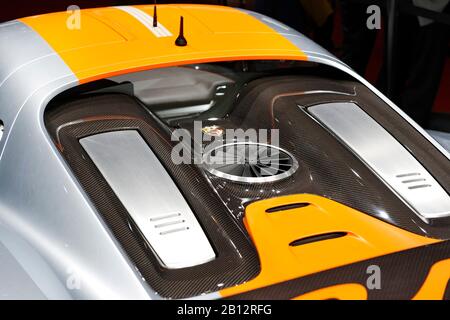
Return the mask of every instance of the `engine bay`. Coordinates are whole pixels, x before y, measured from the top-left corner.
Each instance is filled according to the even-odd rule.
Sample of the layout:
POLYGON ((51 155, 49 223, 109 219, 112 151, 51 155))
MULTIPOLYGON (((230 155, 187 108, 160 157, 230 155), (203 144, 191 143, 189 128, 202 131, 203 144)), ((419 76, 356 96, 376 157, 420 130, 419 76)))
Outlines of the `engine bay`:
MULTIPOLYGON (((258 253, 245 225, 246 208, 257 201, 297 194, 317 195, 334 201, 417 235, 442 239, 450 239, 448 194, 450 189, 449 164, 442 154, 366 87, 340 74, 306 62, 272 61, 239 61, 185 66, 151 70, 105 79, 69 90, 54 99, 45 112, 45 123, 53 141, 97 209, 146 280, 163 297, 182 298, 195 296, 243 283, 252 279, 261 271, 258 253), (367 121, 367 127, 355 126, 345 133, 333 126, 344 113, 344 120, 356 114, 359 122, 367 121), (398 161, 409 161, 411 170, 399 171, 392 170, 386 175, 388 165, 398 161), (392 149, 384 150, 385 144, 373 145, 380 138, 394 140, 392 149), (376 158, 363 152, 368 143, 377 153, 376 158), (378 134, 375 138, 370 136, 371 125, 378 134), (399 159, 400 153, 408 160, 399 159)), ((330 229, 329 234, 347 234, 347 230, 330 229)))

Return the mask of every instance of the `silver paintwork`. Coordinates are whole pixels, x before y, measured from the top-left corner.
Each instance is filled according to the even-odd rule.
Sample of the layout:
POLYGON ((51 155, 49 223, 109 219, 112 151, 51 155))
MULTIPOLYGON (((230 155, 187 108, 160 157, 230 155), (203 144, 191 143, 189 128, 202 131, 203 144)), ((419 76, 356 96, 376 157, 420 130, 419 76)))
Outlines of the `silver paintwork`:
POLYGON ((133 130, 117 131, 99 134, 81 139, 80 143, 86 151, 135 222, 164 266, 170 269, 186 268, 202 264, 213 260, 216 256, 206 236, 193 213, 174 182, 156 156, 137 131, 133 130))
POLYGON ((428 130, 428 133, 448 151, 450 152, 450 133, 437 131, 432 130, 428 130))
POLYGON ((1 268, 0 277, 0 282, 3 288, 7 286, 8 290, 3 290, 0 294, 0 299, 45 299, 46 297, 26 271, 8 249, 0 241, 0 264, 1 268))
POLYGON ((18 21, 14 21, 0 25, 0 49, 2 53, 0 67, 0 87, 5 83, 7 79, 22 68, 28 65, 55 54, 53 50, 49 47, 47 43, 40 38, 40 36, 27 26, 18 21), (27 44, 33 43, 32 49, 27 47, 27 44))
MULTIPOLYGON (((0 73, 2 80, 0 87, 0 117, 5 127, 3 138, 0 142, 1 155, 0 159, 0 238, 5 248, 9 250, 28 277, 19 272, 11 273, 0 264, 0 272, 10 276, 16 283, 33 282, 46 298, 77 299, 147 299, 159 297, 148 286, 130 261, 95 210, 48 135, 43 122, 43 113, 46 105, 55 95, 79 84, 78 80, 57 54, 32 30, 19 21, 0 25, 0 73), (14 241, 5 242, 1 237, 7 232, 14 241), (9 57, 6 62, 2 57, 9 57), (19 246, 19 239, 23 245, 19 246)), ((29 297, 28 285, 24 285, 21 292, 5 283, 0 283, 0 296, 29 297)))
MULTIPOLYGON (((43 120, 44 109, 50 100, 58 94, 79 84, 77 78, 46 42, 34 31, 19 21, 11 21, 0 25, 0 118, 4 123, 4 134, 0 142, 0 241, 3 245, 0 252, 8 251, 9 268, 0 264, 0 274, 23 286, 12 287, 0 281, 0 297, 79 299, 159 299, 158 295, 145 282, 100 217, 47 134, 43 120), (80 288, 67 286, 74 277, 80 280, 80 288)), ((282 24, 266 17, 264 23, 277 30, 306 53, 309 60, 339 69, 361 82, 397 112, 449 159, 450 154, 427 133, 375 88, 343 63, 301 34, 282 24)), ((219 292, 193 298, 216 299, 220 297, 219 292)), ((259 20, 263 15, 247 12, 259 20)))
MULTIPOLYGON (((9 285, 4 285, 1 290, 2 298, 14 296, 14 298, 21 299, 28 297, 31 299, 62 299, 67 300, 72 298, 67 290, 66 283, 62 283, 58 278, 48 262, 36 251, 34 247, 25 240, 19 235, 11 231, 10 229, 0 225, 0 241, 3 247, 7 250, 16 261, 16 268, 26 273, 26 275, 18 275, 12 272, 7 272, 2 266, 1 273, 10 278, 9 281, 14 281, 16 288, 16 297, 14 292, 11 292, 9 285), (38 288, 39 292, 36 290, 29 291, 28 286, 32 285, 30 283, 26 288, 21 287, 23 281, 30 281, 38 288), (3 289, 8 287, 8 291, 3 289)), ((2 285, 7 282, 1 281, 2 285)))
POLYGON ((420 218, 426 222, 450 216, 450 197, 434 178, 430 174, 397 140, 358 106, 353 103, 329 103, 309 107, 307 111, 350 149, 365 163, 397 194, 413 208, 420 218))

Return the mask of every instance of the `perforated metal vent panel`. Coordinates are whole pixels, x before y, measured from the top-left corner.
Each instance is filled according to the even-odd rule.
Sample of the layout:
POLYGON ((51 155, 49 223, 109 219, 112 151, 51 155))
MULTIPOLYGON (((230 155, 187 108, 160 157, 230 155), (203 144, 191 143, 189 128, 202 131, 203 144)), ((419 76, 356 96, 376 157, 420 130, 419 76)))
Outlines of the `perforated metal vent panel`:
POLYGON ((437 219, 450 217, 450 197, 425 168, 391 135, 357 105, 353 103, 331 103, 318 105, 308 108, 308 112, 325 127, 339 139, 394 191, 400 197, 413 208, 420 218, 427 222, 437 219))
POLYGON ((205 263, 215 258, 215 254, 207 238, 193 213, 173 181, 152 151, 137 131, 133 130, 109 132, 95 135, 81 139, 80 143, 86 151, 106 180, 130 214, 163 265, 172 269, 189 267, 205 263))

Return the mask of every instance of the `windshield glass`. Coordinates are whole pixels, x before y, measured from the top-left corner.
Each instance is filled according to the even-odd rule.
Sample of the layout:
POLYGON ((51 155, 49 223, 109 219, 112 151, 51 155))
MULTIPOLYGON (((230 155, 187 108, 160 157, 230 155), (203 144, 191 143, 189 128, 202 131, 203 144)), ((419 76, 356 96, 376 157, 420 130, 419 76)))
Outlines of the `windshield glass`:
POLYGON ((305 69, 315 69, 316 65, 312 63, 295 61, 235 61, 228 62, 190 65, 151 70, 114 77, 109 79, 119 83, 128 82, 132 84, 134 95, 146 105, 148 109, 170 126, 176 126, 181 122, 197 120, 220 119, 228 116, 232 111, 240 95, 251 82, 263 78, 277 77, 292 75, 305 74, 305 69))

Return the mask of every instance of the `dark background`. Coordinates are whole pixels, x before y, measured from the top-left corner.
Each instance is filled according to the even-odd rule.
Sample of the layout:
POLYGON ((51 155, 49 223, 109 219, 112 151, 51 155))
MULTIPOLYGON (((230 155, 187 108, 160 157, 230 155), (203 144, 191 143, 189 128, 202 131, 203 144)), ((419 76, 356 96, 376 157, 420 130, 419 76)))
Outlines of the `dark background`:
MULTIPOLYGON (((17 0, 13 1, 4 1, 0 2, 0 22, 12 20, 17 18, 40 14, 58 11, 65 11, 68 6, 73 5, 77 5, 81 8, 87 8, 122 5, 141 4, 153 4, 152 0, 143 1, 145 0, 17 0)), ((196 0, 188 1, 166 1, 162 0, 157 2, 161 4, 168 3, 197 3, 222 4, 224 1, 194 1, 196 0)), ((239 5, 239 1, 229 1, 230 5, 232 3, 239 5)))

